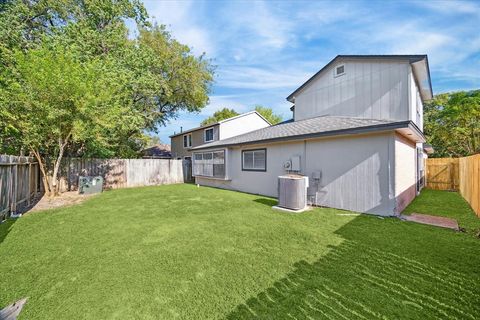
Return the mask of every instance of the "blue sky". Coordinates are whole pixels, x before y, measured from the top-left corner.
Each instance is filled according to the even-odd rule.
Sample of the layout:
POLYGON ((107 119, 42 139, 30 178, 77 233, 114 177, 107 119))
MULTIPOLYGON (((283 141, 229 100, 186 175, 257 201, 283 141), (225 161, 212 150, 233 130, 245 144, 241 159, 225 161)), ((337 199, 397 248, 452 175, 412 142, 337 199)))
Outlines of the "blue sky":
POLYGON ((190 46, 195 54, 206 53, 216 67, 215 82, 211 92, 209 105, 198 114, 182 114, 165 127, 159 128, 159 136, 163 142, 170 143, 168 136, 182 127, 186 129, 194 127, 215 111, 224 107, 233 108, 239 112, 250 111, 256 103, 270 107, 287 119, 291 117, 290 104, 284 99, 295 89, 338 54, 428 54, 434 93, 480 88, 480 2, 452 1, 277 1, 143 1, 150 16, 160 24, 165 24, 177 40, 190 46))

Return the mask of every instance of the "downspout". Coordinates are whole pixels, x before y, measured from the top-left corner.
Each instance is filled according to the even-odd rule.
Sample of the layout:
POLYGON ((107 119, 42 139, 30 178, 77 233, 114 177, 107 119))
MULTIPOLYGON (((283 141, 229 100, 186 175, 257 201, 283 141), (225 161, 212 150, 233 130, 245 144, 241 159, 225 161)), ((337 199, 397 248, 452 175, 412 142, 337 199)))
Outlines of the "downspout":
POLYGON ((304 140, 303 147, 303 155, 302 159, 303 157, 302 170, 304 175, 306 175, 307 174, 306 169, 307 160, 306 157, 306 146, 307 142, 308 141, 304 140))

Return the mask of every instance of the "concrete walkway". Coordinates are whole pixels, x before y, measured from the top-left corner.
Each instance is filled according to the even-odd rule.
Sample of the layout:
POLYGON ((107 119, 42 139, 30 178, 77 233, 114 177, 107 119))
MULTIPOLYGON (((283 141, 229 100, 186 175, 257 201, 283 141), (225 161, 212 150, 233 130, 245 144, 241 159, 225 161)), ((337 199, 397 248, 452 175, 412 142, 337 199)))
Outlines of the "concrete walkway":
POLYGON ((459 229, 458 222, 454 219, 443 217, 423 214, 413 213, 410 215, 401 215, 400 217, 402 220, 414 222, 446 228, 458 231, 459 229))

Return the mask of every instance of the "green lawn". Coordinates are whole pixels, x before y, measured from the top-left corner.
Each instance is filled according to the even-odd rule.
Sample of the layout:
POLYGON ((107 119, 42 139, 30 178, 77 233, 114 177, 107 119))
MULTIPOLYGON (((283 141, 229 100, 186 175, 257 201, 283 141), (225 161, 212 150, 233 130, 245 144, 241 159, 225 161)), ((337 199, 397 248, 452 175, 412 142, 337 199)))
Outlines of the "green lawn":
POLYGON ((453 192, 425 189, 423 189, 420 195, 404 210, 403 214, 418 213, 442 216, 456 219, 458 222, 460 227, 464 228, 468 233, 477 234, 480 230, 480 219, 475 214, 469 205, 458 192, 453 192))
POLYGON ((454 318, 474 320, 480 313, 480 241, 468 234, 392 219, 382 219, 371 216, 339 215, 342 211, 331 209, 316 209, 300 214, 290 214, 271 210, 273 200, 264 197, 191 185, 166 186, 116 190, 104 193, 77 206, 32 214, 0 225, 0 307, 23 297, 29 297, 20 319, 313 319, 401 319, 454 318))

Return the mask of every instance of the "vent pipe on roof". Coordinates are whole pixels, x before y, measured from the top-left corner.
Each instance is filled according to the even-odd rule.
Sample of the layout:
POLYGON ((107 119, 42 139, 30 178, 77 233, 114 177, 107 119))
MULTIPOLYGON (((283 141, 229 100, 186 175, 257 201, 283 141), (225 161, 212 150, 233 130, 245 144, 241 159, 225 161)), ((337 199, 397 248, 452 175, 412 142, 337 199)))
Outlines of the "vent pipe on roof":
POLYGON ((180 133, 184 132, 183 131, 183 127, 181 125, 180 129, 180 133))

